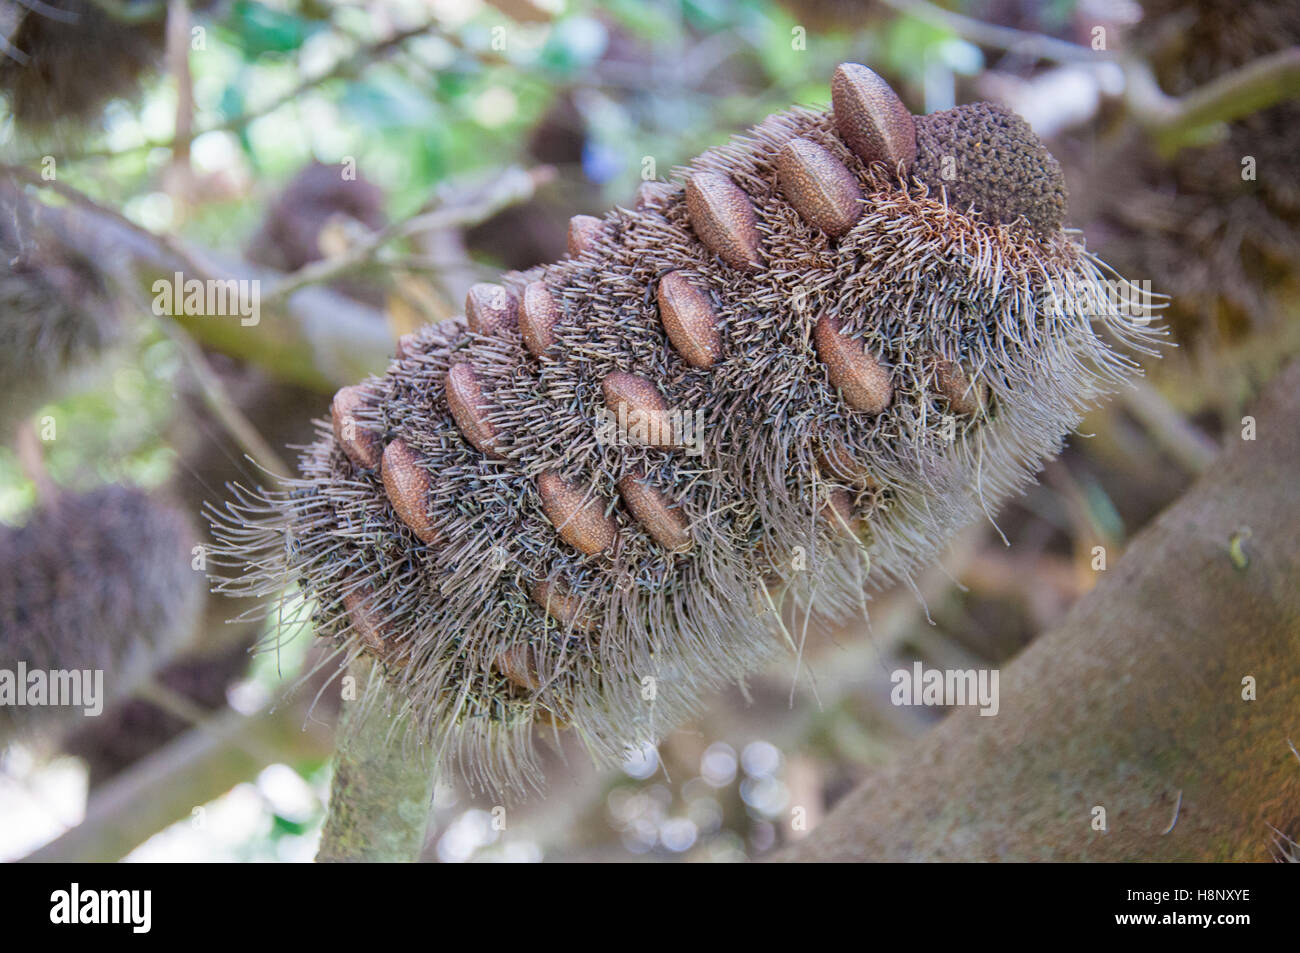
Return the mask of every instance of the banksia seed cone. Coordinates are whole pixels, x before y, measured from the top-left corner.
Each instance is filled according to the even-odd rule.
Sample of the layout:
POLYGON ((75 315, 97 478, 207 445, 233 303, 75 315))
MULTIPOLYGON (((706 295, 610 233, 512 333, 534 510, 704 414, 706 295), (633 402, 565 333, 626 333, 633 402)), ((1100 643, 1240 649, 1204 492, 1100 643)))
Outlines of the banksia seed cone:
MULTIPOLYGON (((7 95, 10 112, 18 123, 29 129, 40 129, 63 123, 69 128, 95 119, 112 98, 135 95, 142 77, 161 58, 165 28, 163 15, 133 23, 114 18, 90 0, 46 0, 44 10, 18 0, 0 0, 0 27, 17 56, 0 54, 0 90, 7 95)), ((123 6, 144 8, 147 4, 128 0, 123 6)))
POLYGON ((1004 123, 984 123, 987 107, 964 107, 984 136, 985 156, 1016 158, 983 192, 994 212, 942 200, 943 184, 909 168, 914 120, 865 66, 838 70, 834 89, 848 116, 797 108, 768 118, 745 137, 704 154, 667 186, 643 192, 635 209, 610 212, 575 256, 522 274, 505 274, 492 299, 502 315, 526 301, 521 323, 453 320, 425 328, 371 390, 355 421, 378 441, 407 448, 425 493, 417 532, 408 499, 392 499, 381 472, 352 458, 324 421, 290 488, 241 491, 214 526, 230 573, 222 588, 255 596, 297 580, 320 634, 340 642, 344 658, 367 654, 392 662, 387 675, 434 751, 458 757, 472 778, 493 789, 535 778, 534 724, 570 725, 597 757, 608 759, 658 736, 696 708, 701 694, 753 671, 783 645, 777 605, 784 598, 828 618, 865 610, 866 588, 904 579, 930 560, 955 529, 985 514, 1026 483, 1090 405, 1137 370, 1102 335, 1144 347, 1154 333, 1122 318, 1101 289, 1099 267, 1075 238, 1038 213, 1058 174, 1051 156, 1004 123), (610 396, 636 410, 701 422, 697 440, 655 444, 609 437, 610 396), (472 368, 474 389, 448 375, 465 364, 472 368), (1027 184, 1008 177, 1033 159, 1027 184), (846 125, 866 157, 839 135, 846 125))
MULTIPOLYGON (((345 166, 328 165, 313 161, 304 167, 294 176, 271 206, 261 227, 249 243, 245 253, 250 261, 284 271, 295 271, 327 256, 321 242, 327 228, 332 225, 360 232, 376 231, 387 223, 384 192, 358 173, 345 178, 345 166)), ((366 303, 383 305, 383 291, 372 283, 354 279, 342 279, 334 285, 342 293, 366 303)))
MULTIPOLYGON (((128 696, 155 667, 189 639, 202 598, 201 576, 191 568, 195 531, 187 518, 171 504, 152 498, 139 489, 107 486, 85 494, 64 493, 32 515, 22 528, 0 528, 0 667, 13 672, 21 661, 28 670, 103 670, 104 702, 128 696)), ((69 709, 0 706, 0 741, 8 738, 19 727, 69 714, 69 709)))
POLYGON ((70 378, 88 367, 123 335, 120 317, 110 289, 104 258, 96 261, 76 250, 78 244, 68 232, 34 207, 14 189, 0 185, 0 342, 0 432, 58 395, 70 378))
MULTIPOLYGON (((259 620, 229 621, 245 607, 218 595, 206 596, 193 643, 179 652, 153 675, 156 681, 206 713, 226 707, 227 689, 244 676, 263 628, 259 620)), ((106 708, 101 717, 83 719, 61 739, 63 750, 81 758, 87 763, 91 790, 191 728, 193 723, 138 695, 106 708)), ((201 394, 189 393, 183 413, 193 425, 172 430, 170 441, 180 458, 167 492, 185 512, 199 514, 213 487, 235 482, 252 472, 237 441, 219 427, 201 404, 201 394)), ((269 443, 276 446, 307 443, 311 434, 310 415, 320 409, 319 393, 268 379, 262 372, 221 355, 208 354, 214 368, 237 405, 269 443)), ((208 539, 201 537, 196 542, 207 546, 208 539)))

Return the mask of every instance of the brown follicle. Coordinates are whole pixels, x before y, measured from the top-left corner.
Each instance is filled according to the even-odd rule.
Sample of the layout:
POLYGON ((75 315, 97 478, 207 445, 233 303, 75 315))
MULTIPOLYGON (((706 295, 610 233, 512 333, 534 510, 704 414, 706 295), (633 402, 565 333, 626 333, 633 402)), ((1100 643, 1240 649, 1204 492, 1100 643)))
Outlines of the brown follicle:
POLYGON ((606 407, 622 422, 626 422, 630 442, 663 447, 676 446, 679 435, 674 434, 667 401, 651 381, 642 376, 616 371, 607 375, 601 384, 606 407))
POLYGON ((566 626, 577 630, 590 631, 596 628, 596 620, 590 613, 585 611, 581 599, 555 582, 543 580, 533 584, 529 591, 530 597, 552 617, 566 626))
POLYGON ((516 328, 518 321, 518 301, 504 285, 489 283, 477 283, 471 287, 466 297, 465 308, 468 327, 472 332, 486 336, 500 336, 503 332, 516 328))
POLYGON ((834 489, 829 494, 820 511, 821 516, 837 535, 858 539, 865 523, 855 511, 850 494, 842 489, 834 489))
POLYGON ((987 387, 982 381, 973 381, 960 364, 942 359, 937 359, 934 366, 934 390, 946 400, 953 413, 960 415, 974 415, 987 405, 988 398, 987 387))
POLYGON ((797 138, 789 141, 778 152, 775 162, 780 190, 806 223, 837 239, 851 229, 861 216, 863 196, 855 176, 829 150, 806 139, 797 138))
POLYGON ((588 215, 575 215, 570 218, 567 233, 567 252, 572 257, 577 257, 595 246, 603 232, 603 224, 601 219, 588 215))
POLYGON ((476 373, 470 364, 462 362, 451 366, 445 378, 445 393, 452 416, 465 439, 482 453, 496 457, 501 456, 497 449, 498 432, 488 418, 490 405, 483 395, 481 385, 476 373))
POLYGON ((917 156, 917 140, 914 120, 907 108, 889 85, 875 72, 860 64, 846 63, 836 67, 831 82, 833 115, 838 132, 856 155, 866 163, 883 162, 893 171, 901 165, 903 174, 909 172, 917 156))
POLYGON ((401 667, 410 662, 403 646, 398 644, 390 627, 379 617, 378 610, 373 604, 374 589, 364 584, 351 589, 343 595, 343 603, 351 624, 369 653, 383 662, 401 667))
POLYGON ((494 661, 495 667, 501 675, 515 686, 533 693, 542 687, 543 681, 534 652, 528 645, 517 645, 498 654, 494 661))
POLYGON ((681 273, 675 271, 663 276, 658 285, 657 298, 660 317, 670 341, 686 363, 699 368, 709 368, 722 357, 721 336, 715 311, 707 294, 693 284, 681 273))
POLYGON ((414 333, 408 333, 400 336, 397 341, 395 349, 395 357, 400 360, 405 359, 412 356, 418 352, 418 335, 414 333))
POLYGON ((438 539, 428 512, 428 497, 431 487, 431 477, 421 464, 420 456, 399 436, 387 445, 383 453, 382 462, 382 480, 386 494, 397 516, 423 542, 431 544, 438 539))
POLYGON ((519 327, 525 347, 535 356, 540 357, 555 341, 554 329, 561 319, 561 311, 546 283, 540 280, 529 283, 524 289, 519 311, 519 327))
POLYGON ((341 448, 354 465, 368 469, 379 467, 383 450, 382 438, 373 431, 362 426, 356 420, 357 413, 368 406, 371 396, 363 385, 352 385, 341 388, 334 397, 331 404, 331 418, 334 435, 341 448))
POLYGON ((819 466, 830 477, 855 485, 873 487, 878 485, 871 470, 853 456, 840 440, 823 432, 818 442, 817 459, 819 466))
POLYGON ((889 373, 878 359, 866 353, 861 343, 848 338, 841 330, 841 324, 838 318, 828 315, 819 319, 814 331, 814 341, 819 357, 826 366, 831 384, 840 390, 844 400, 853 408, 879 415, 892 401, 892 386, 889 373))
POLYGON ((604 502, 592 493, 590 488, 569 483, 553 472, 544 472, 537 477, 537 485, 545 515, 565 542, 587 555, 602 553, 612 545, 617 534, 617 522, 605 512, 604 502))
POLYGON ((673 188, 666 183, 653 180, 642 182, 638 187, 635 194, 634 205, 635 209, 640 210, 658 207, 667 204, 673 193, 673 188))
POLYGON ((621 497, 643 529, 663 548, 670 551, 688 550, 692 543, 688 521, 682 510, 660 491, 648 483, 644 475, 638 471, 626 475, 618 481, 617 486, 621 497))
POLYGON ((717 173, 697 172, 688 179, 685 191, 687 213, 696 235, 706 247, 733 268, 743 271, 759 271, 763 266, 756 215, 750 197, 726 176, 717 173))

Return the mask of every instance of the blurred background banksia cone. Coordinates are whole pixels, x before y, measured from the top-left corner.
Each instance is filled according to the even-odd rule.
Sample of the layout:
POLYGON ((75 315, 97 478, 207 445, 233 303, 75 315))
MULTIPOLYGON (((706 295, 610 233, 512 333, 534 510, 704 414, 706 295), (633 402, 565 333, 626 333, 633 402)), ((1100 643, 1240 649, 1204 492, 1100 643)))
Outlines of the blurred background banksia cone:
MULTIPOLYGON (((196 530, 176 504, 152 497, 139 489, 110 485, 85 493, 62 492, 42 505, 22 527, 0 529, 0 667, 13 671, 20 661, 28 671, 102 670, 104 705, 127 697, 191 637, 202 599, 202 576, 190 566, 196 530)), ((21 729, 44 729, 61 717, 80 717, 81 708, 22 707, 11 702, 0 705, 0 741, 21 729)))
POLYGON ((61 395, 78 378, 90 370, 126 335, 110 277, 113 254, 91 242, 85 254, 72 246, 68 228, 51 221, 17 189, 7 184, 0 185, 0 341, 0 436, 7 433, 42 404, 61 395))
POLYGON ((162 56, 165 26, 163 9, 138 0, 124 0, 120 19, 91 0, 50 0, 38 5, 15 0, 0 0, 0 29, 9 46, 0 60, 0 89, 7 97, 10 113, 26 130, 39 130, 60 124, 73 125, 95 121, 108 101, 115 97, 135 95, 145 74, 155 67, 162 56))
POLYGON ((341 659, 378 658, 421 739, 486 789, 516 788, 539 780, 533 726, 570 726, 599 761, 659 737, 698 707, 703 693, 742 678, 786 645, 781 607, 832 620, 867 612, 868 591, 913 577, 961 526, 992 515, 1060 446, 1086 409, 1139 371, 1125 350, 1149 351, 1159 336, 1146 319, 1121 314, 1105 268, 1064 225, 1067 201, 1058 165, 1016 115, 982 103, 914 119, 885 82, 865 67, 847 63, 835 72, 831 110, 790 109, 700 157, 636 204, 574 229, 567 258, 471 289, 464 318, 429 326, 407 340, 386 374, 342 391, 285 489, 241 489, 214 519, 224 592, 273 596, 293 579, 318 633, 338 642, 341 659), (674 443, 603 437, 598 425, 613 393, 630 413, 701 415, 699 456, 674 443))

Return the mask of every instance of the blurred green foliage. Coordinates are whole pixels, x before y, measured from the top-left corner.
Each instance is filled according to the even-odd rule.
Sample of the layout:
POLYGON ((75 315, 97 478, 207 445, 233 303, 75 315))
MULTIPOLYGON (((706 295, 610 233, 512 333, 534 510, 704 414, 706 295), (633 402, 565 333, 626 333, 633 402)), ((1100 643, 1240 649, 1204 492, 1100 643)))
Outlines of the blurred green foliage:
MULTIPOLYGON (((171 139, 176 96, 170 77, 154 77, 138 104, 114 103, 82 149, 59 162, 59 179, 159 231, 177 231, 197 245, 237 254, 259 225, 268 204, 292 174, 313 158, 329 163, 354 158, 361 174, 385 188, 392 217, 410 213, 444 183, 517 163, 529 165, 529 136, 563 94, 580 96, 589 208, 628 202, 650 158, 657 176, 766 114, 794 102, 825 103, 832 65, 848 57, 876 63, 906 82, 920 84, 924 62, 953 37, 911 18, 897 17, 872 30, 805 31, 789 8, 766 0, 575 0, 550 24, 516 24, 490 5, 441 2, 432 29, 372 58, 357 52, 429 19, 431 8, 418 0, 362 5, 314 0, 237 0, 198 11, 190 61, 196 104, 193 168, 208 184, 193 203, 177 209, 163 187, 171 149, 139 147, 171 139)), ((174 414, 179 356, 151 322, 143 320, 118 361, 100 375, 97 384, 40 412, 58 421, 59 438, 49 446, 48 466, 56 481, 78 485, 103 479, 161 484, 174 460, 163 436, 174 414)), ((10 452, 0 452, 0 519, 13 520, 33 499, 10 452)), ((5 151, 21 152, 26 144, 11 140, 5 151)))
MULTIPOLYGON (((563 14, 548 24, 516 24, 492 6, 470 0, 366 0, 237 0, 196 5, 190 64, 195 103, 192 190, 169 188, 177 97, 171 76, 154 76, 137 102, 111 104, 100 127, 59 148, 21 141, 11 129, 0 147, 11 160, 37 161, 50 150, 58 159, 58 179, 158 233, 175 233, 192 246, 238 256, 289 179, 313 158, 328 164, 353 159, 360 174, 385 190, 390 219, 412 214, 440 187, 512 165, 534 166, 529 141, 559 103, 577 103, 582 147, 578 168, 564 171, 581 193, 564 197, 590 211, 629 202, 651 159, 656 177, 777 109, 828 102, 831 70, 847 58, 871 63, 913 87, 921 86, 926 63, 952 36, 904 16, 879 27, 864 20, 822 33, 806 30, 791 9, 768 0, 570 0, 563 14), (414 28, 435 17, 428 32, 368 55, 396 31, 414 28)), ((147 301, 127 304, 130 338, 94 377, 36 414, 36 421, 53 420, 57 436, 45 446, 47 467, 55 482, 72 488, 112 481, 162 486, 179 463, 167 434, 196 424, 182 409, 181 391, 194 387, 177 348, 146 311, 147 301)), ((322 811, 285 813, 267 796, 255 834, 232 848, 232 859, 267 860, 289 857, 319 827, 322 811)), ((304 673, 310 640, 308 626, 255 659, 244 687, 264 700, 304 673)), ((11 450, 0 446, 0 522, 19 522, 36 497, 11 450)), ((320 795, 327 789, 328 765, 315 762, 291 766, 320 795)))

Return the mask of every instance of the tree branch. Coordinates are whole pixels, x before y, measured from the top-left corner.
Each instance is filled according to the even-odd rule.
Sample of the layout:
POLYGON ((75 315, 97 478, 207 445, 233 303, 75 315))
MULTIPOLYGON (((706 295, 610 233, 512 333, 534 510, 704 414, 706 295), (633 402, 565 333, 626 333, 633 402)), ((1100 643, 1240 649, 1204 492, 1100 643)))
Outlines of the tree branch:
POLYGON ((907 860, 1234 861, 1269 859, 1269 825, 1286 830, 1300 815, 1300 776, 1286 739, 1300 736, 1300 550, 1300 495, 1294 491, 1300 468, 1300 362, 1293 362, 1270 386, 1256 411, 1258 440, 1231 438, 1229 447, 1195 486, 1132 542, 1124 556, 1072 610, 1060 627, 1036 641, 1001 674, 1000 712, 985 718, 972 708, 957 709, 916 748, 861 785, 810 836, 782 854, 789 861, 907 860), (1243 700, 1244 678, 1256 684, 1257 700, 1243 700), (1105 808, 1106 831, 1093 829, 1097 807, 1105 808))
MULTIPOLYGON (((263 307, 257 325, 245 326, 237 315, 176 314, 170 318, 200 344, 264 369, 279 380, 328 392, 382 370, 393 352, 393 338, 383 313, 325 288, 303 288, 286 300, 263 307)), ((48 181, 20 165, 0 164, 0 173, 37 188, 49 189, 69 201, 72 207, 37 209, 41 214, 64 219, 76 250, 97 260, 106 248, 125 258, 125 270, 137 284, 137 288, 151 298, 155 281, 172 282, 177 271, 187 278, 247 279, 268 286, 282 279, 282 274, 225 256, 196 252, 174 237, 150 231, 77 190, 56 181, 48 181)))
MULTIPOLYGON (((436 774, 421 752, 403 751, 403 727, 388 716, 383 699, 344 703, 328 813, 318 854, 317 862, 415 862, 423 848, 436 774)), ((360 685, 370 677, 369 664, 358 660, 349 671, 360 685)))
POLYGON ((1170 153, 1197 140, 1207 126, 1241 118, 1300 94, 1300 47, 1293 46, 1259 58, 1213 80, 1181 97, 1171 97, 1161 90, 1148 64, 1140 60, 1130 60, 1125 65, 1128 105, 1138 122, 1145 127, 1163 152, 1170 153))
POLYGON ((552 180, 555 174, 553 167, 543 165, 529 171, 513 166, 503 170, 484 185, 431 211, 427 209, 376 232, 343 254, 309 263, 284 278, 267 292, 263 304, 277 305, 295 292, 310 285, 325 284, 374 264, 380 260, 380 253, 389 243, 426 232, 478 224, 505 208, 531 199, 538 187, 552 180))
POLYGON ((189 731, 108 781, 91 796, 83 822, 24 859, 31 862, 116 862, 164 826, 192 815, 195 809, 216 798, 276 760, 328 756, 333 733, 320 722, 307 720, 302 704, 280 704, 248 716, 229 709, 189 731))
MULTIPOLYGON (((74 151, 55 157, 61 162, 94 158, 114 158, 159 148, 176 149, 183 134, 191 140, 208 132, 238 132, 254 121, 300 99, 305 93, 332 80, 353 78, 373 64, 381 61, 413 38, 437 31, 436 21, 427 21, 417 26, 397 31, 388 37, 363 46, 316 75, 306 77, 289 90, 273 98, 261 106, 195 131, 178 129, 171 139, 149 140, 121 148, 74 151)), ((110 0, 93 0, 99 5, 109 8, 110 0)), ((439 34, 443 40, 456 44, 456 38, 439 34)), ((166 4, 165 0, 159 6, 159 13, 166 4)))
POLYGON ((1095 62, 1109 58, 1110 54, 1042 34, 989 23, 948 10, 926 0, 882 0, 883 4, 897 11, 951 32, 974 44, 1027 55, 1035 59, 1063 62, 1095 62))

